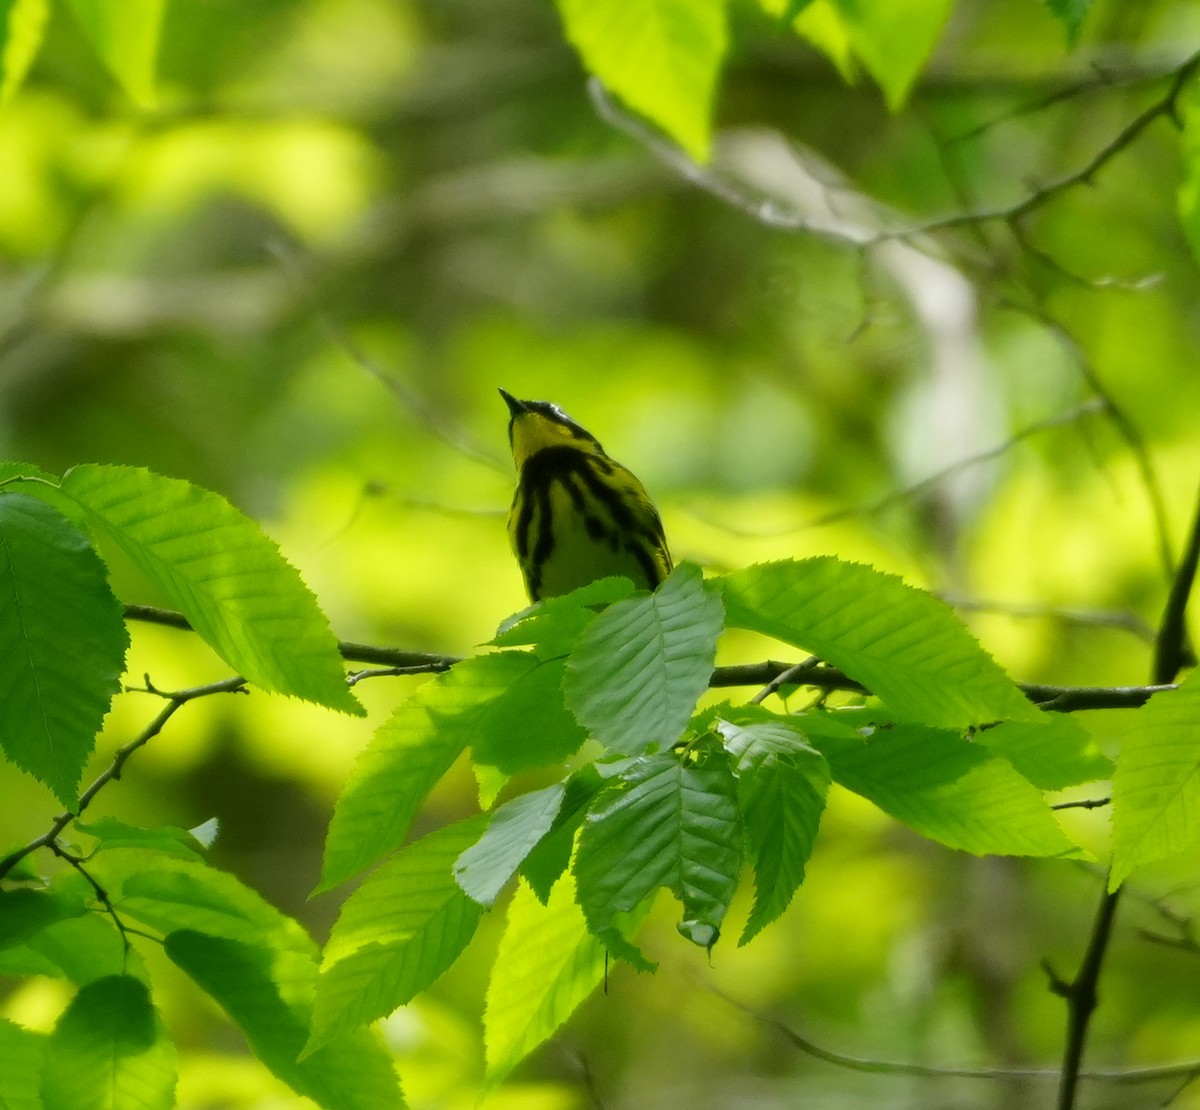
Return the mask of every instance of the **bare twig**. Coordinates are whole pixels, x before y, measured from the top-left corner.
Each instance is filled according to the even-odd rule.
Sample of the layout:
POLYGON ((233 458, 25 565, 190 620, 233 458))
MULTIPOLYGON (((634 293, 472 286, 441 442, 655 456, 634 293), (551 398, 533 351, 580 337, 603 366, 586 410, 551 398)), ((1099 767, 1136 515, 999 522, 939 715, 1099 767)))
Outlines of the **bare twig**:
POLYGON ((875 515, 897 503, 911 498, 974 466, 1000 458, 1025 439, 1048 429, 1074 423, 1086 417, 1106 410, 1108 406, 1099 397, 1085 402, 1069 412, 1061 413, 1033 423, 1019 430, 1002 442, 982 452, 960 460, 908 486, 891 492, 869 504, 828 513, 808 521, 804 527, 820 527, 859 515, 875 515))
POLYGON ((1167 513, 1163 496, 1144 439, 1132 419, 1110 392, 1081 344, 1062 322, 1041 307, 1025 305, 1008 305, 1016 310, 1026 314, 1046 328, 1068 352, 1089 387, 1101 401, 1116 431, 1125 442, 1133 456, 1142 480, 1154 519, 1159 560, 1166 580, 1173 581, 1175 565, 1170 543, 1167 513))
POLYGON ((13 851, 0 860, 0 879, 7 875, 22 859, 41 848, 48 848, 62 855, 56 841, 63 831, 84 812, 101 789, 111 781, 119 779, 126 763, 132 754, 160 733, 172 716, 184 705, 191 701, 214 694, 243 692, 247 684, 244 678, 237 676, 225 680, 168 694, 157 691, 147 683, 148 691, 167 699, 167 703, 139 735, 118 749, 111 763, 82 793, 75 809, 62 812, 52 822, 49 830, 22 847, 13 851))
POLYGON ((333 344, 353 362, 387 389, 411 416, 437 438, 454 450, 492 469, 507 472, 509 466, 494 452, 481 445, 441 414, 417 391, 370 356, 321 302, 312 282, 303 268, 299 252, 295 246, 281 239, 274 239, 268 243, 268 250, 279 263, 292 284, 308 302, 311 310, 333 344))
MULTIPOLYGON (((837 1067, 868 1074, 903 1075, 933 1079, 948 1078, 991 1080, 1008 1079, 1053 1080, 1060 1074, 1055 1068, 956 1067, 918 1064, 906 1061, 868 1058, 841 1053, 818 1044, 779 1019, 757 1012, 708 982, 704 987, 724 1002, 756 1021, 778 1032, 794 1047, 807 1055, 837 1067)), ((1200 1074, 1200 1059, 1169 1064, 1119 1070, 1094 1070, 1081 1073, 1080 1077, 1094 1081, 1122 1085, 1132 1085, 1178 1078, 1193 1078, 1200 1074)))
POLYGON ((1175 119, 1179 98, 1191 77, 1200 65, 1200 51, 1191 56, 1175 70, 1167 92, 1137 115, 1084 165, 1032 191, 1019 201, 1012 204, 955 213, 909 226, 882 232, 873 242, 903 239, 980 223, 999 221, 1010 224, 1020 220, 1064 192, 1080 185, 1092 184, 1101 170, 1114 158, 1131 145, 1150 124, 1161 117, 1175 119))
POLYGON ((1106 797, 1097 799, 1086 799, 1064 802, 1053 804, 1050 808, 1056 810, 1079 809, 1089 809, 1102 808, 1111 804, 1111 798, 1106 797))

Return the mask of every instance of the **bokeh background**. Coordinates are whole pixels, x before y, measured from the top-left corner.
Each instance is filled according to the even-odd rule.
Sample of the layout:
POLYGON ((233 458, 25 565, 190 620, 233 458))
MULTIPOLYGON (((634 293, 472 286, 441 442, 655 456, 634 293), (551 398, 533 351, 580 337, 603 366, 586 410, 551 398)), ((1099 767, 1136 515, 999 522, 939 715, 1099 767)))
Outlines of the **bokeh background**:
MULTIPOLYGON (((443 653, 470 653, 525 601, 503 528, 513 482, 498 388, 559 403, 641 476, 662 510, 674 554, 716 572, 765 559, 828 553, 872 563, 943 595, 1019 680, 1130 685, 1149 680, 1151 634, 1200 481, 1200 278, 1183 224, 1199 149, 1188 90, 1083 184, 1050 195, 1024 218, 907 232, 945 214, 1007 206, 1086 164, 1169 90, 1172 73, 1200 42, 1200 8, 1183 0, 1097 1, 1075 48, 1040 0, 961 0, 905 107, 892 114, 868 78, 849 83, 821 53, 751 5, 734 6, 734 39, 717 100, 717 156, 699 180, 687 178, 670 146, 589 84, 551 5, 516 0, 209 0, 167 6, 153 109, 135 105, 95 58, 65 6, 55 8, 31 79, 0 115, 0 455, 60 472, 84 460, 140 465, 217 490, 262 523, 311 584, 341 638, 443 653), (867 250, 851 241, 887 228, 900 234, 867 250)), ((606 988, 487 1105, 520 1107, 991 1108, 1050 1105, 1054 1081, 868 1075, 806 1055, 772 1021, 836 1053, 933 1065, 1056 1066, 1065 1009, 1039 963, 1073 974, 1104 880, 1105 810, 1063 814, 1098 864, 970 858, 922 841, 856 798, 835 790, 806 882, 789 913, 744 951, 730 932, 708 959, 673 934, 671 906, 661 904, 644 943, 662 967, 653 978, 615 967, 606 988)), ((331 805, 369 731, 418 679, 364 681, 368 724, 262 695, 189 705, 93 807, 144 824, 222 821, 214 858, 324 938, 341 896, 310 898, 331 805)), ((1105 972, 1088 1062, 1108 1069, 1200 1058, 1200 950, 1190 933, 1200 859, 1141 875, 1125 901, 1105 972)), ((462 961, 431 994, 385 1023, 414 1107, 474 1107, 482 1075, 482 995, 503 916, 495 911, 462 961)), ((167 1023, 182 1049, 183 1108, 302 1106, 249 1057, 237 1034, 163 960, 153 965, 167 1023)), ((222 664, 185 633, 139 625, 129 675, 168 689, 223 677, 222 664)), ((0 841, 25 842, 57 812, 44 789, 0 765, 0 841)), ((1084 1107, 1200 1106, 1200 1093, 1178 1078, 1131 1086, 1089 1081, 1084 1107)), ((47 1027, 67 1000, 60 983, 0 981, 0 1012, 47 1027)), ((156 711, 144 693, 118 697, 95 767, 156 711)), ((463 765, 439 788, 423 829, 472 810, 475 780, 463 765)), ((120 597, 154 604, 152 587, 108 551, 120 597)), ((784 650, 743 636, 724 645, 722 662, 750 662, 784 650)), ((1109 751, 1120 741, 1120 713, 1087 721, 1109 751)))

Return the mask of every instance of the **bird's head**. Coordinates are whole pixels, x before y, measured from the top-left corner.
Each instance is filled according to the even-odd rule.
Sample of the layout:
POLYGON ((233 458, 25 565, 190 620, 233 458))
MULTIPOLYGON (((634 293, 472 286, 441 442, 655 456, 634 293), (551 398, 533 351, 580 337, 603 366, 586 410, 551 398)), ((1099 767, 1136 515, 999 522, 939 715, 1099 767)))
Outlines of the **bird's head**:
POLYGON ((560 408, 551 402, 538 400, 519 400, 501 388, 499 391, 510 411, 509 436, 514 460, 519 471, 527 459, 545 448, 567 446, 593 454, 604 454, 602 447, 593 435, 566 415, 560 408))

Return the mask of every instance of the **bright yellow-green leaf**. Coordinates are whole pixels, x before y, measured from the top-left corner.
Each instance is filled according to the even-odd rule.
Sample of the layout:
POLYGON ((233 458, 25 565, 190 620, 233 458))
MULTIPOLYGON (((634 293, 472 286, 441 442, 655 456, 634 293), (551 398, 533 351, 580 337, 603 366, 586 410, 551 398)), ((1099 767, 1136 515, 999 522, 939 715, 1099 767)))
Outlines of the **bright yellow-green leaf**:
POLYGON ((1110 883, 1113 890, 1140 866, 1176 855, 1200 842, 1200 670, 1193 671, 1178 689, 1156 693, 1144 706, 1130 714, 1130 724, 1123 737, 1123 744, 1113 781, 1113 824, 1114 852, 1110 883))
POLYGON ((0 0, 0 107, 8 102, 20 87, 41 45, 45 26, 49 13, 49 0, 0 0))
POLYGON ((67 0, 93 50, 135 103, 142 107, 153 107, 155 102, 154 77, 159 38, 166 0, 67 0))
POLYGON ((506 925, 493 968, 488 989, 484 1032, 489 1082, 498 1083, 533 1050, 555 1032, 603 978, 607 952, 599 939, 590 933, 582 911, 575 898, 574 879, 568 874, 557 884, 544 907, 528 885, 521 883, 508 909, 506 925))
POLYGON ((720 0, 557 0, 567 37, 579 52, 586 67, 628 105, 658 125, 699 162, 707 159, 711 145, 711 107, 719 68, 726 46, 726 4, 720 0))

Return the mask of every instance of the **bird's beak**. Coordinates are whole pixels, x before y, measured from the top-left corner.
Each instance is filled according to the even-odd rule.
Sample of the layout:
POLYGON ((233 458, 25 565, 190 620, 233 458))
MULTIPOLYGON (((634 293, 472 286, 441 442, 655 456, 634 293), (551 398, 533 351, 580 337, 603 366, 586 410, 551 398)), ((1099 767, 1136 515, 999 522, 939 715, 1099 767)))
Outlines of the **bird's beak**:
POLYGON ((528 411, 528 407, 526 403, 514 397, 501 387, 498 391, 508 406, 511 416, 515 417, 528 411))

